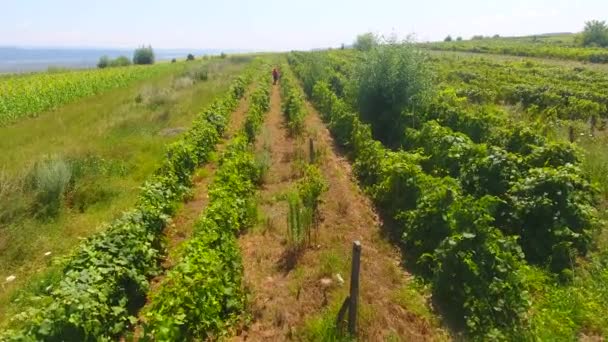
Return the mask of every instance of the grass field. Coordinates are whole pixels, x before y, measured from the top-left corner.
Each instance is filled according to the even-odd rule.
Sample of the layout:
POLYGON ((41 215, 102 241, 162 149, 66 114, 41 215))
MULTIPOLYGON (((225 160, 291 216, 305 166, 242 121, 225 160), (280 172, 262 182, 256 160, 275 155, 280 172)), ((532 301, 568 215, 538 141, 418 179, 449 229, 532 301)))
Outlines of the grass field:
POLYGON ((181 63, 170 66, 171 71, 146 81, 140 81, 121 89, 116 89, 80 100, 47 113, 41 113, 35 118, 22 120, 14 124, 0 128, 0 148, 5 152, 0 155, 0 253, 0 274, 6 277, 14 275, 17 280, 2 287, 0 294, 0 317, 4 314, 13 291, 29 283, 31 275, 38 274, 49 265, 49 251, 53 257, 68 254, 80 241, 103 228, 102 223, 108 222, 126 209, 133 206, 140 187, 145 179, 160 165, 167 144, 173 141, 190 126, 195 115, 217 95, 225 91, 233 78, 242 70, 245 64, 226 60, 215 60, 204 62, 181 63), (31 182, 47 176, 48 187, 65 187, 70 189, 53 199, 40 199, 31 182), (196 72, 208 71, 208 81, 196 80, 196 72), (50 204, 44 201, 57 201, 57 210, 41 207, 50 204))

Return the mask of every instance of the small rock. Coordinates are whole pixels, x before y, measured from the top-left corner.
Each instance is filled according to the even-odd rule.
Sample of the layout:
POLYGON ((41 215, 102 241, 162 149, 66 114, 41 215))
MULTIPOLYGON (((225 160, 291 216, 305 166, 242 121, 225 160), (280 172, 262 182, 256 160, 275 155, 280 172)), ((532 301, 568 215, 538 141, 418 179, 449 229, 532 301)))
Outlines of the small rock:
POLYGON ((333 282, 331 279, 327 278, 322 278, 320 281, 322 287, 327 288, 331 286, 333 282))
POLYGON ((174 128, 167 128, 160 131, 159 134, 161 136, 174 136, 180 134, 185 131, 186 131, 186 128, 180 127, 176 127, 174 128))
POLYGON ((44 256, 48 257, 49 256, 52 254, 49 250, 48 252, 44 253, 44 256))
POLYGON ((16 278, 16 276, 12 275, 10 277, 9 275, 6 279, 6 282, 9 283, 15 280, 16 278))
POLYGON ((345 283, 343 278, 342 277, 338 272, 335 276, 337 281, 340 285, 343 285, 345 283))

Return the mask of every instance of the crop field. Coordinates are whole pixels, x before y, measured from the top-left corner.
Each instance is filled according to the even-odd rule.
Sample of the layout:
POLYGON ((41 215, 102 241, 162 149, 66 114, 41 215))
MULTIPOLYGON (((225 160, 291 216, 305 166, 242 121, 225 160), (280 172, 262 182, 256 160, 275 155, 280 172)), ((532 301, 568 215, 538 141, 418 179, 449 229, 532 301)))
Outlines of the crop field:
POLYGON ((464 54, 466 41, 425 45, 388 41, 365 48, 218 57, 141 67, 131 66, 85 71, 1 77, 0 115, 0 233, 0 341, 197 341, 201 340, 396 341, 600 341, 608 337, 608 149, 608 72, 585 64, 597 49, 576 47, 570 36, 512 40, 486 49, 488 54, 464 54), (350 302, 351 266, 359 263, 357 326, 348 332, 342 318, 350 302), (361 242, 361 260, 352 260, 353 241, 361 242), (518 54, 517 59, 492 54, 518 54))
POLYGON ((22 117, 33 116, 41 112, 53 109, 83 97, 97 94, 112 89, 123 87, 133 82, 163 74, 175 66, 168 64, 162 64, 153 66, 141 66, 125 68, 113 68, 104 70, 80 71, 67 71, 55 73, 42 73, 27 75, 7 76, 0 78, 0 126, 4 126, 22 117))

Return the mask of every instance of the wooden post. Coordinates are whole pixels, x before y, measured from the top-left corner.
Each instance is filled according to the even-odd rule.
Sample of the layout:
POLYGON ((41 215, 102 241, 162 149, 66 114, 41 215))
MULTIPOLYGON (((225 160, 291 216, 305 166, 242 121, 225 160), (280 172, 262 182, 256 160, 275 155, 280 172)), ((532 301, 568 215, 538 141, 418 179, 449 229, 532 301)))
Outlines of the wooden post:
POLYGON ((572 144, 573 143, 575 138, 574 135, 574 129, 572 125, 570 125, 568 130, 569 136, 569 140, 572 144))
POLYGON ((348 327, 349 333, 354 336, 356 335, 357 307, 358 307, 359 278, 360 269, 361 243, 358 241, 354 241, 353 246, 352 263, 351 274, 350 295, 348 327))
POLYGON ((309 152, 310 164, 314 164, 315 162, 315 155, 314 144, 312 138, 309 138, 309 152))

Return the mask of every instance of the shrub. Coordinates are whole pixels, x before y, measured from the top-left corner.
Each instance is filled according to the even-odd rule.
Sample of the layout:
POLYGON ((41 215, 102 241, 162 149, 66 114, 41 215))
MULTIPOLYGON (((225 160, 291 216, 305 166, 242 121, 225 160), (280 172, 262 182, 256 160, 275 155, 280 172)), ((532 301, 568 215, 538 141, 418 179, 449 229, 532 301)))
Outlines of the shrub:
POLYGON ((451 36, 452 35, 448 35, 444 40, 446 42, 451 42, 453 40, 451 36))
POLYGON ((177 59, 176 61, 176 58, 173 58, 171 61, 171 63, 176 63, 177 59))
POLYGON ((357 36, 357 37, 353 45, 354 48, 361 51, 368 51, 372 49, 377 46, 379 42, 378 37, 374 34, 370 32, 369 32, 357 36))
POLYGON ((69 184, 72 175, 69 165, 61 159, 55 157, 51 157, 38 162, 34 167, 28 177, 28 182, 30 187, 35 193, 34 209, 36 214, 44 218, 55 217, 59 214, 64 196, 69 184))
POLYGON ((521 323, 529 305, 527 295, 520 272, 523 256, 515 237, 505 237, 493 225, 492 211, 497 199, 493 197, 484 197, 479 200, 465 198, 453 204, 447 215, 453 233, 437 249, 433 258, 437 264, 434 274, 433 285, 433 293, 443 304, 448 313, 458 318, 470 334, 484 337, 490 340, 503 340, 507 337, 502 332, 510 332, 516 336, 520 336, 521 323))
POLYGON ((195 56, 192 54, 188 54, 187 57, 186 61, 187 60, 188 61, 193 61, 195 60, 195 56))
POLYGON ((201 81, 207 81, 209 77, 208 71, 207 69, 204 69, 196 71, 194 75, 196 80, 201 81))
POLYGON ((608 47, 608 27, 605 21, 592 20, 585 23, 585 27, 582 34, 582 39, 583 45, 588 46, 594 46, 608 47))
POLYGON ((403 113, 417 108, 425 102, 431 88, 432 76, 425 62, 426 56, 407 43, 391 43, 379 47, 369 52, 365 56, 355 68, 354 77, 356 92, 356 101, 363 120, 370 123, 375 137, 390 146, 395 146, 401 138, 406 126, 406 121, 403 113))
POLYGON ((225 59, 227 56, 227 54, 223 52, 220 54, 220 58, 223 59, 225 59))
POLYGON ((594 210, 596 189, 583 178, 579 169, 571 164, 554 168, 545 167, 532 169, 525 179, 520 179, 509 191, 508 195, 513 206, 512 210, 519 222, 521 242, 527 260, 532 263, 544 264, 548 263, 554 271, 558 272, 571 266, 572 260, 577 253, 585 254, 590 247, 595 219, 594 210))
POLYGON ((153 64, 154 64, 155 60, 155 55, 153 50, 151 46, 147 47, 143 46, 135 50, 133 58, 133 63, 138 65, 153 64))

